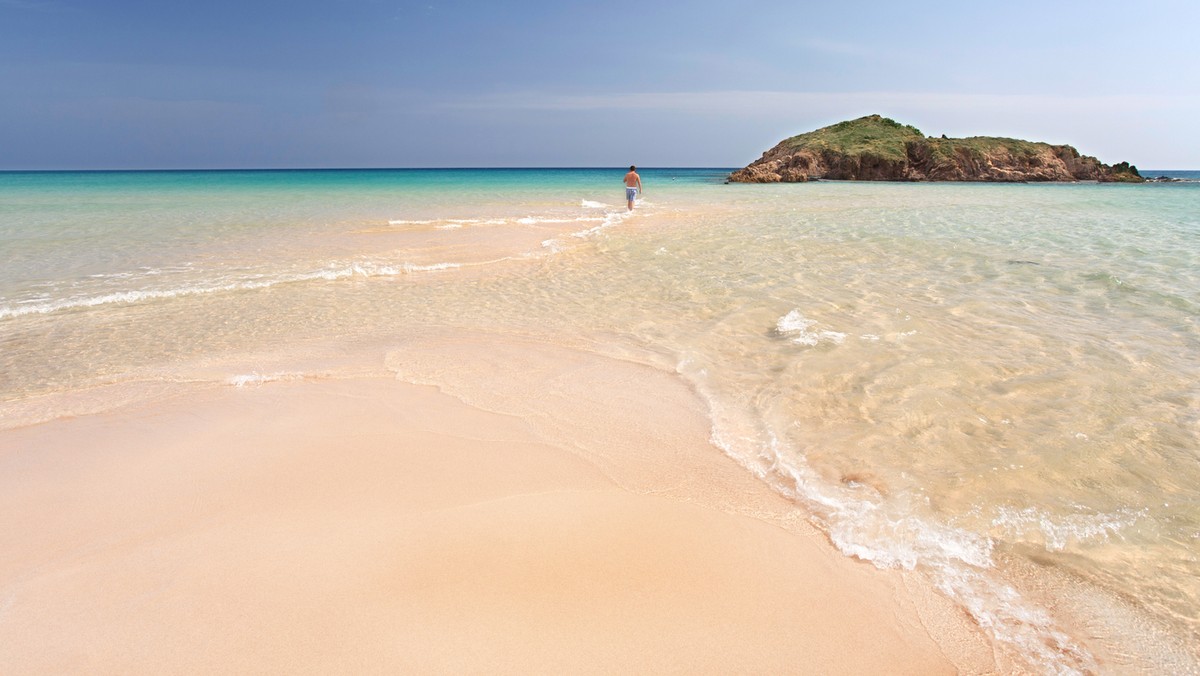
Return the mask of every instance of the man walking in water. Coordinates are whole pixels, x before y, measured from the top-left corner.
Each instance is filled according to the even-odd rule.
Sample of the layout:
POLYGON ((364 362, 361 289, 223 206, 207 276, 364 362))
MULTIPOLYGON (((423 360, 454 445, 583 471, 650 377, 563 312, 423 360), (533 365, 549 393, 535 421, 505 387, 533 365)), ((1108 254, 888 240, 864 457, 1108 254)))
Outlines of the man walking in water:
POLYGON ((636 171, 636 166, 631 165, 628 173, 624 176, 624 181, 626 188, 626 195, 628 208, 629 212, 633 210, 635 200, 642 191, 642 186, 640 177, 636 171))

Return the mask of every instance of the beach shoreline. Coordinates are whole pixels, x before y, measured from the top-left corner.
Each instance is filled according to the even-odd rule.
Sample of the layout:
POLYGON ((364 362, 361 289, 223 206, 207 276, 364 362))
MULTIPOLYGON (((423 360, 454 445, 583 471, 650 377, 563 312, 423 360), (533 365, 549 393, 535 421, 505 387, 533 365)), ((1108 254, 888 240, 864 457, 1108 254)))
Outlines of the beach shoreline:
POLYGON ((244 387, 181 388, 180 395, 109 411, 0 432, 4 562, 0 635, 0 662, 21 673, 230 672, 267 669, 314 674, 331 670, 453 672, 666 672, 977 673, 1014 670, 965 614, 911 572, 881 570, 839 554, 801 512, 710 444, 704 404, 676 376, 645 365, 555 345, 489 334, 405 344, 384 357, 389 375, 270 382, 244 387))
MULTIPOLYGON (((645 533, 649 513, 694 539, 713 588, 775 569, 774 557, 711 558, 745 539, 742 526, 708 536, 674 507, 708 510, 775 528, 804 544, 785 556, 832 555, 869 582, 837 583, 838 594, 871 588, 903 607, 892 616, 920 619, 912 646, 935 644, 961 672, 1105 673, 1195 671, 1195 601, 1195 317, 1188 293, 1198 269, 1188 223, 1195 187, 806 185, 800 188, 722 187, 708 171, 647 170, 658 189, 631 214, 605 200, 606 171, 378 172, 107 176, 82 191, 67 177, 39 177, 12 193, 25 205, 2 227, 15 255, 1 285, 0 424, 5 525, 0 618, 22 652, 0 656, 0 663, 46 655, 112 658, 143 629, 112 609, 161 594, 127 579, 101 604, 91 586, 39 597, 23 585, 41 572, 100 551, 136 564, 124 543, 194 541, 200 527, 211 542, 189 556, 226 569, 224 585, 167 598, 147 618, 213 602, 282 633, 294 608, 317 608, 260 571, 252 588, 238 588, 232 569, 304 569, 315 523, 341 523, 353 495, 297 513, 295 496, 319 487, 327 499, 358 486, 379 495, 352 515, 376 533, 411 532, 424 521, 376 485, 390 475, 407 492, 425 496, 526 495, 503 468, 476 476, 467 491, 450 479, 477 475, 465 446, 476 441, 569 501, 505 521, 505 533, 545 510, 589 514, 610 530, 645 533), (271 559, 243 530, 263 511, 292 515, 254 531, 292 554, 271 559), (586 489, 527 460, 533 446, 556 467, 571 465, 595 477, 586 489), (524 431, 511 443, 463 432, 470 411, 481 430, 512 420, 524 431), (204 511, 232 504, 211 527, 187 514, 176 491, 204 511), (200 492, 184 480, 191 472, 224 478, 200 492), (156 512, 174 515, 175 531, 149 529, 156 512), (442 412, 417 421, 393 413, 405 407, 442 412), (94 223, 92 204, 111 204, 113 213, 94 223), (78 630, 63 640, 49 629, 55 622, 78 630), (437 408, 434 394, 465 408, 437 408), (347 451, 358 471, 339 466, 347 451)), ((767 629, 733 603, 726 625, 758 627, 783 643, 825 615, 778 614, 767 629)), ((200 665, 199 650, 152 626, 146 635, 200 665)), ((769 662, 707 637, 731 656, 714 671, 769 662)), ((213 617, 178 621, 195 635, 227 636, 213 617)), ((360 610, 333 593, 321 603, 358 622, 360 610)), ((779 658, 796 652, 739 633, 737 639, 779 658)), ((159 587, 172 586, 177 566, 164 554, 159 587)), ((241 646, 264 664, 293 658, 241 646)), ((696 608, 659 600, 678 621, 696 608)), ((558 530, 539 539, 580 552, 558 530)), ((359 641, 357 650, 382 664, 388 656, 359 641)), ((765 595, 737 585, 734 601, 765 595)), ((602 638, 622 635, 616 625, 596 629, 602 638)), ((112 581, 94 568, 79 580, 112 581)), ((783 572, 774 582, 806 591, 783 572)), ((605 552, 633 548, 610 537, 605 552)), ((621 576, 595 573, 609 589, 621 576)), ((755 536, 750 552, 775 546, 755 536)), ((325 567, 353 571, 358 560, 325 567)))

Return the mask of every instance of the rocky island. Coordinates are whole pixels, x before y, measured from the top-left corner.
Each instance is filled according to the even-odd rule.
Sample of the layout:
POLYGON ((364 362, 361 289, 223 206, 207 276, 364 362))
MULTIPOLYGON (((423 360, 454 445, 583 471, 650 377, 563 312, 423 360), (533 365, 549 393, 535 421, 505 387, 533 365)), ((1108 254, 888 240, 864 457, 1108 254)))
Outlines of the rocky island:
POLYGON ((749 183, 798 182, 817 180, 1032 182, 1062 181, 1139 182, 1144 181, 1135 167, 1126 162, 1106 166, 1094 157, 1084 156, 1071 146, 996 137, 940 138, 926 137, 917 128, 877 115, 853 119, 783 140, 758 160, 730 175, 729 181, 749 183))

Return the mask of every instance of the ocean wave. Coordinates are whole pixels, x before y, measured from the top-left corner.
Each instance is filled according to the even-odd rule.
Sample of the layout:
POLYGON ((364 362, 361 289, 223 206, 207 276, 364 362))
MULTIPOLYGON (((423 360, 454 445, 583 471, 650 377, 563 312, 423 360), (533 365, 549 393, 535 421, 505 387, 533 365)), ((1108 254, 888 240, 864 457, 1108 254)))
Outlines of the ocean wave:
POLYGON ((323 269, 305 273, 283 274, 272 277, 254 276, 249 278, 220 283, 178 286, 172 288, 117 291, 98 295, 25 303, 19 301, 11 305, 0 306, 0 320, 35 314, 49 314, 67 310, 88 308, 113 304, 133 304, 141 302, 231 292, 260 290, 280 285, 313 281, 333 281, 355 277, 387 277, 424 272, 439 271, 462 267, 457 263, 441 263, 422 265, 406 263, 392 264, 383 264, 372 262, 356 262, 345 264, 335 264, 323 269))
POLYGON ((808 467, 786 459, 797 455, 771 435, 769 452, 774 461, 768 479, 788 497, 810 507, 824 523, 834 545, 845 554, 869 562, 881 568, 923 569, 929 572, 936 587, 963 605, 975 620, 1001 642, 1009 644, 1040 667, 1050 666, 1056 673, 1075 674, 1095 672, 1095 662, 1090 653, 1058 628, 1047 611, 1025 600, 1018 591, 992 573, 994 540, 973 532, 917 516, 903 507, 889 506, 855 496, 852 491, 825 482, 808 467))
POLYGON ((572 233, 572 236, 579 238, 585 238, 595 234, 603 230, 621 223, 629 218, 632 212, 626 211, 614 211, 606 213, 604 217, 600 219, 588 219, 591 220, 598 220, 601 222, 596 226, 572 233))
MULTIPOLYGON (((524 226, 563 225, 574 223, 595 223, 596 225, 568 234, 577 238, 587 238, 606 228, 625 220, 630 214, 624 210, 613 209, 599 216, 588 213, 574 216, 570 215, 552 214, 483 218, 392 219, 388 221, 388 226, 429 226, 441 230, 455 230, 474 225, 520 225, 524 226)), ((585 199, 581 199, 580 208, 591 210, 603 209, 608 211, 613 205, 585 199)), ((552 253, 558 253, 566 248, 562 242, 555 239, 547 239, 541 245, 552 253)))
POLYGON ((601 221, 603 217, 593 216, 579 216, 575 217, 559 216, 529 216, 498 218, 459 219, 455 218, 410 220, 406 219, 395 219, 387 221, 389 226, 432 226, 437 229, 459 229, 465 226, 478 225, 503 225, 510 224, 524 225, 563 224, 577 222, 601 221))
MULTIPOLYGON (((624 211, 612 211, 607 213, 602 217, 591 217, 575 219, 577 221, 587 221, 598 222, 595 226, 569 233, 569 237, 579 239, 587 239, 628 219, 632 212, 624 211)), ((551 253, 559 253, 568 249, 567 241, 560 238, 552 238, 543 241, 541 246, 551 253)))
MULTIPOLYGON (((994 542, 990 537, 919 515, 914 506, 906 504, 902 496, 885 499, 867 487, 839 484, 826 480, 805 462, 803 453, 781 439, 764 419, 730 410, 710 388, 708 372, 684 359, 676 370, 695 384, 697 392, 707 401, 712 422, 711 443, 787 498, 804 507, 814 522, 826 531, 836 549, 847 555, 869 562, 880 568, 922 569, 942 592, 959 603, 985 630, 1033 663, 1035 670, 1064 674, 1093 673, 1097 664, 1089 651, 1058 629, 1050 613, 1026 599, 994 571, 994 542)), ((1094 536, 1111 526, 1102 520, 1096 523, 1070 524, 1066 531, 1094 536)), ((783 328, 811 328, 800 316, 783 328)))

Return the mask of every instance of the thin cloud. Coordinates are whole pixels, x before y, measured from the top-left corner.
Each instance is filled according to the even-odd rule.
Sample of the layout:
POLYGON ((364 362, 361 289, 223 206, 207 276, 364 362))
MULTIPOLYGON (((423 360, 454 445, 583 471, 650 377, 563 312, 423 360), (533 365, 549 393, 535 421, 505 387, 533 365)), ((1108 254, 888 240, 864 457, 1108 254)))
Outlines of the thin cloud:
POLYGON ((1158 96, 1136 95, 1073 96, 1028 94, 967 94, 924 92, 798 92, 757 90, 726 90, 697 92, 652 92, 597 94, 509 93, 464 99, 443 103, 444 108, 475 109, 564 111, 617 110, 656 110, 706 114, 741 114, 775 110, 803 110, 831 108, 859 109, 865 106, 882 110, 896 108, 968 111, 993 110, 1003 107, 1020 110, 1036 109, 1067 113, 1081 113, 1118 106, 1126 110, 1156 110, 1172 106, 1197 106, 1199 96, 1158 96))
MULTIPOLYGON (((1010 137, 1069 144, 1106 162, 1129 160, 1140 166, 1179 167, 1194 166, 1199 148, 1189 139, 1165 142, 1147 130, 1162 122, 1200 115, 1200 95, 1103 95, 955 93, 878 91, 860 92, 802 92, 750 90, 589 94, 531 92, 473 97, 437 104, 445 111, 458 113, 470 118, 491 119, 492 113, 537 113, 553 116, 564 115, 573 125, 592 126, 597 120, 626 119, 637 129, 654 129, 675 139, 706 138, 704 158, 686 156, 682 163, 742 164, 741 158, 748 152, 757 152, 783 138, 842 120, 875 113, 918 127, 927 135, 1010 137)), ((664 146, 661 153, 674 157, 672 148, 664 146)))

